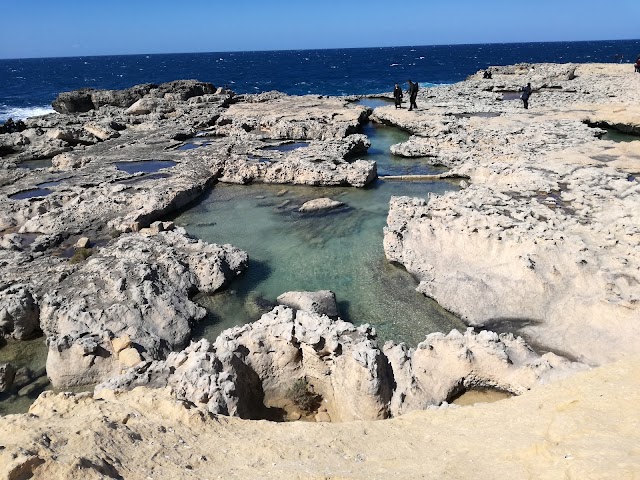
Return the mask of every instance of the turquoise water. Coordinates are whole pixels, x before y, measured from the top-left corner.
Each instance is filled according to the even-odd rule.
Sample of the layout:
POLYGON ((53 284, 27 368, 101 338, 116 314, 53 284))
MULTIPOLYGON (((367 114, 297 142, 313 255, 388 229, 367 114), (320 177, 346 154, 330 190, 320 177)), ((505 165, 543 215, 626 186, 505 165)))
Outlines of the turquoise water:
MULTIPOLYGON (((454 184, 443 182, 386 182, 379 180, 367 188, 327 188, 257 184, 246 186, 218 184, 201 203, 178 216, 174 221, 196 237, 215 243, 230 243, 248 252, 250 261, 248 270, 235 280, 227 291, 211 296, 201 296, 197 299, 211 314, 198 328, 194 336, 213 340, 223 329, 253 321, 271 308, 278 295, 291 290, 331 290, 336 293, 341 317, 357 324, 368 323, 374 325, 383 340, 391 339, 415 345, 428 333, 466 327, 461 321, 415 290, 416 282, 403 268, 390 264, 385 258, 383 248, 383 229, 386 223, 389 199, 393 195, 427 196, 429 192, 442 193, 457 188, 454 184), (297 210, 305 201, 320 197, 329 197, 347 204, 343 208, 326 213, 302 214, 297 210)), ((378 159, 380 169, 392 171, 409 168, 408 159, 394 159, 388 152, 388 145, 407 135, 394 129, 369 125, 366 129, 372 136, 372 158, 378 159)), ((434 169, 418 159, 411 168, 434 169)))
POLYGON ((361 132, 367 135, 371 141, 371 145, 365 158, 377 162, 377 170, 379 176, 393 175, 428 175, 446 172, 447 168, 442 166, 432 166, 433 159, 425 158, 411 158, 399 157, 391 155, 389 150, 391 145, 407 141, 411 135, 399 129, 369 122, 362 127, 361 132))

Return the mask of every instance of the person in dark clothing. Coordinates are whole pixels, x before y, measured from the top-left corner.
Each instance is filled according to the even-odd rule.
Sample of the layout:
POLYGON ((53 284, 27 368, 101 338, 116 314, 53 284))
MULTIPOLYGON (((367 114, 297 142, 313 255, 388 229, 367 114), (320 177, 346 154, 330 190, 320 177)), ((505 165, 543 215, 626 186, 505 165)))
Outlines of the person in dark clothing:
POLYGON ((402 90, 398 84, 396 82, 393 93, 395 103, 395 107, 396 109, 401 108, 402 98, 403 100, 403 94, 402 90))
POLYGON ((638 56, 634 65, 635 71, 636 73, 640 73, 640 56, 638 56))
POLYGON ((483 78, 486 79, 492 79, 492 73, 490 68, 488 68, 484 71, 483 76, 483 78))
POLYGON ((522 92, 520 97, 523 102, 524 108, 528 110, 528 102, 532 92, 531 84, 529 83, 524 87, 522 88, 522 92))
POLYGON ((415 83, 410 80, 408 80, 409 88, 407 93, 409 94, 410 98, 410 106, 409 111, 411 111, 415 106, 416 110, 418 108, 416 102, 416 100, 419 88, 418 83, 415 83))

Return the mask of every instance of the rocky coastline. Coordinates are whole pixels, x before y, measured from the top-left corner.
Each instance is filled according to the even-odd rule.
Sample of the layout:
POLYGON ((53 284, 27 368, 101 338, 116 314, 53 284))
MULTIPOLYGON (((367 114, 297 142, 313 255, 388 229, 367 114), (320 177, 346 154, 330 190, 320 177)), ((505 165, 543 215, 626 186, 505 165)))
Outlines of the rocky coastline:
MULTIPOLYGON (((275 92, 244 96, 194 80, 136 86, 122 91, 85 90, 61 94, 52 104, 57 114, 27 119, 22 130, 0 135, 0 334, 19 342, 42 333, 48 338, 47 377, 58 388, 99 383, 94 394, 42 394, 27 416, 0 417, 0 427, 15 432, 15 440, 0 440, 0 459, 7 479, 65 471, 69 479, 101 474, 115 478, 147 478, 132 472, 130 459, 64 450, 66 433, 48 432, 44 444, 26 431, 42 432, 67 415, 77 416, 85 429, 99 415, 135 436, 141 405, 158 405, 175 431, 195 422, 205 436, 210 418, 262 419, 313 422, 353 422, 366 431, 371 420, 389 419, 433 427, 432 422, 466 422, 464 412, 435 417, 417 411, 439 407, 457 413, 447 404, 465 391, 491 389, 517 396, 553 396, 594 366, 620 361, 618 385, 631 375, 629 364, 638 354, 640 278, 640 186, 640 142, 619 143, 607 140, 605 127, 640 135, 640 79, 617 65, 521 65, 492 68, 492 79, 484 79, 481 72, 458 84, 421 90, 416 111, 385 106, 367 109, 352 98, 294 97, 275 92), (365 187, 377 178, 376 163, 361 158, 371 144, 359 128, 369 120, 410 131, 410 140, 392 147, 394 156, 427 158, 450 169, 445 176, 463 178, 460 191, 427 198, 392 197, 383 244, 387 260, 401 264, 420 281, 418 290, 460 316, 471 328, 465 332, 431 333, 415 349, 389 342, 380 346, 374 328, 342 321, 332 292, 283 292, 276 307, 256 322, 224 331, 215 342, 190 342, 193 328, 206 312, 192 300, 197 293, 215 293, 252 264, 249 251, 195 240, 168 220, 170 215, 198 199, 218 182, 365 187), (534 87, 529 110, 523 110, 515 92, 529 81, 534 87), (552 390, 539 394, 540 385, 551 383, 552 390), (303 399, 290 393, 300 386, 303 399)), ((14 390, 15 366, 0 364, 0 393, 14 390)), ((304 207, 309 211, 338 207, 340 202, 322 197, 304 207)), ((227 419, 227 436, 246 427, 227 419)), ((196 469, 206 476, 208 463, 199 459, 196 469)), ((157 464, 150 469, 170 473, 170 466, 157 464)), ((327 431, 344 439, 349 429, 327 431)), ((254 435, 273 435, 268 426, 254 435)), ((589 395, 590 386, 581 390, 580 401, 589 395)), ((518 411, 526 419, 536 412, 518 411)))

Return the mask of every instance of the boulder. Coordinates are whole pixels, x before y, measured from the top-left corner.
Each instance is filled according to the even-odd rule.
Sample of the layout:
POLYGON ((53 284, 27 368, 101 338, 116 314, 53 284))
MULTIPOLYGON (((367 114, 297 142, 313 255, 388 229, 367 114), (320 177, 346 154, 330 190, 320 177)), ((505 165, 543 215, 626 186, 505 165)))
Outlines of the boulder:
POLYGON ((119 137, 121 135, 110 124, 111 122, 98 123, 94 122, 88 122, 83 125, 83 129, 100 140, 103 141, 119 137))
POLYGON ((8 392, 12 387, 16 372, 16 370, 11 364, 5 363, 0 365, 0 393, 8 392))
POLYGON ((329 210, 334 209, 340 207, 344 205, 344 203, 339 201, 334 200, 325 197, 312 200, 305 202, 299 209, 300 212, 312 212, 324 210, 329 210))
POLYGON ((76 241, 75 246, 77 248, 88 248, 90 245, 90 239, 87 237, 81 237, 76 241))
POLYGON ((326 290, 311 292, 286 292, 277 297, 277 303, 297 310, 301 310, 322 315, 326 315, 334 318, 338 316, 338 311, 335 294, 332 291, 326 290))
POLYGON ((21 340, 28 338, 38 331, 39 327, 39 307, 32 293, 27 285, 23 284, 14 284, 0 292, 0 334, 7 336, 11 336, 16 339, 21 340))
POLYGON ((152 113, 165 104, 163 100, 156 98, 149 97, 145 97, 138 100, 125 110, 125 114, 134 115, 144 115, 152 113))

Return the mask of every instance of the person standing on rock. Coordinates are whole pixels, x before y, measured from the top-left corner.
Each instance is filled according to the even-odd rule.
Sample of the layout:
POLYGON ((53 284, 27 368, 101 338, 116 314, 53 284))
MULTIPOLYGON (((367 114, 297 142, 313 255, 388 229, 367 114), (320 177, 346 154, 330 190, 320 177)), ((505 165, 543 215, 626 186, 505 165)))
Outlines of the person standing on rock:
POLYGON ((520 97, 523 102, 524 109, 528 109, 528 102, 532 92, 531 84, 529 83, 528 82, 526 86, 522 88, 522 92, 520 97))
POLYGON ((393 93, 395 104, 395 109, 402 108, 401 105, 403 97, 403 93, 401 88, 400 87, 396 82, 393 93))
POLYGON ((418 108, 416 102, 417 95, 418 93, 419 87, 417 82, 415 83, 410 80, 408 80, 409 88, 407 93, 409 94, 410 98, 410 106, 409 111, 413 110, 414 106, 416 109, 418 108))

